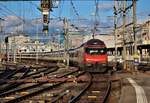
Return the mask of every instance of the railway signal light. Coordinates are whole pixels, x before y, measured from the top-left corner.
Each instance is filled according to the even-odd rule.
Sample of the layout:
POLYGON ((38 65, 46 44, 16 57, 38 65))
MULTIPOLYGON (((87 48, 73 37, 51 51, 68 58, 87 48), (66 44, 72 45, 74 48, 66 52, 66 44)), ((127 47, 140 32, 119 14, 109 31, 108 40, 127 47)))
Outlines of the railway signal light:
POLYGON ((43 24, 44 22, 43 29, 43 33, 44 31, 47 35, 48 31, 48 25, 49 21, 48 14, 44 14, 43 17, 43 24))
POLYGON ((52 5, 52 0, 41 0, 41 6, 42 10, 45 10, 52 11, 53 3, 52 5))
POLYGON ((50 23, 49 22, 48 15, 43 15, 43 22, 46 24, 50 23))
POLYGON ((43 9, 47 9, 50 8, 50 1, 52 0, 41 0, 41 6, 43 9))
POLYGON ((48 9, 49 8, 49 4, 43 4, 42 2, 41 7, 44 9, 48 9))
POLYGON ((44 31, 47 35, 48 31, 48 25, 43 25, 43 33, 44 31))

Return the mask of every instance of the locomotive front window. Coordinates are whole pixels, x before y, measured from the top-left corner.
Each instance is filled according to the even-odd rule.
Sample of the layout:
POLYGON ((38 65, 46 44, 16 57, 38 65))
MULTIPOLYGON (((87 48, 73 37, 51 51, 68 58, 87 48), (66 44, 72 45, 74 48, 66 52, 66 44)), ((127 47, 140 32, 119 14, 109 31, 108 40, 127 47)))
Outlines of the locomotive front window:
POLYGON ((85 52, 88 54, 105 54, 106 52, 106 48, 85 48, 85 52))

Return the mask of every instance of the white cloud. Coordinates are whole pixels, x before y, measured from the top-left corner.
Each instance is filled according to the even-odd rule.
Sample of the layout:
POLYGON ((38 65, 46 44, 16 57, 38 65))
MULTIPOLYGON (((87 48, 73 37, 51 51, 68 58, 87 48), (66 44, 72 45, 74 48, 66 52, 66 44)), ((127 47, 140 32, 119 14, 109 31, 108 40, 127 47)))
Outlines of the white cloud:
POLYGON ((16 26, 21 24, 22 22, 18 17, 14 16, 6 16, 8 17, 4 17, 4 19, 3 24, 7 27, 16 26))
POLYGON ((112 9, 113 9, 113 3, 108 3, 102 4, 104 3, 99 3, 98 8, 103 11, 108 11, 112 9))
MULTIPOLYGON (((8 33, 20 31, 22 31, 26 33, 30 33, 31 35, 35 35, 37 31, 37 23, 38 25, 38 33, 42 33, 43 23, 41 22, 43 22, 41 18, 34 20, 36 19, 32 20, 25 20, 24 24, 23 21, 19 18, 15 16, 8 16, 3 18, 6 20, 3 22, 5 27, 4 28, 5 32, 8 33)), ((69 26, 70 30, 75 31, 77 31, 77 29, 75 27, 77 27, 80 29, 78 29, 79 31, 83 31, 87 32, 91 31, 92 28, 93 30, 94 25, 93 21, 86 19, 85 21, 84 19, 82 20, 73 22, 73 24, 76 26, 74 27, 72 27, 71 25, 72 23, 69 22, 69 26)), ((56 31, 58 31, 54 29, 57 29, 63 30, 63 27, 64 25, 62 20, 55 19, 57 20, 50 20, 49 27, 49 31, 51 32, 56 31)), ((113 24, 109 22, 111 21, 104 22, 106 21, 100 21, 99 26, 106 27, 111 25, 109 24, 113 24)))

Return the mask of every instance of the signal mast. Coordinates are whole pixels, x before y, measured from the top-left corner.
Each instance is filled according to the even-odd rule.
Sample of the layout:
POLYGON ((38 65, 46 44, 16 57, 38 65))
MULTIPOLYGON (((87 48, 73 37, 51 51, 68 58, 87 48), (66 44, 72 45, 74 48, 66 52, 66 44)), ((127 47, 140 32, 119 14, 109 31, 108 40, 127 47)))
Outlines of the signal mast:
POLYGON ((52 0, 41 0, 41 9, 43 17, 43 33, 44 31, 47 35, 48 31, 49 17, 49 11, 52 11, 52 0))
POLYGON ((57 8, 59 4, 60 0, 41 0, 41 3, 40 8, 41 6, 40 11, 42 12, 43 18, 43 33, 44 31, 47 35, 48 31, 49 26, 48 28, 49 20, 49 12, 52 11, 52 8, 57 8))

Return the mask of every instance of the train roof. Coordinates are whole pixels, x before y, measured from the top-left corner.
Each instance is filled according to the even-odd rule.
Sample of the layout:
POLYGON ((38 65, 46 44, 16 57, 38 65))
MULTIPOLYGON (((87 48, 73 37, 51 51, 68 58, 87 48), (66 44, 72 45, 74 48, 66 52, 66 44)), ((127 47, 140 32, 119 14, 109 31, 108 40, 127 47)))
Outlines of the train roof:
POLYGON ((105 45, 104 42, 98 39, 91 39, 87 41, 85 45, 105 45))

